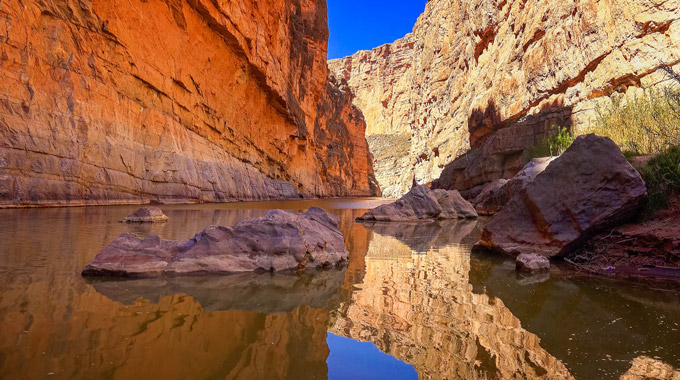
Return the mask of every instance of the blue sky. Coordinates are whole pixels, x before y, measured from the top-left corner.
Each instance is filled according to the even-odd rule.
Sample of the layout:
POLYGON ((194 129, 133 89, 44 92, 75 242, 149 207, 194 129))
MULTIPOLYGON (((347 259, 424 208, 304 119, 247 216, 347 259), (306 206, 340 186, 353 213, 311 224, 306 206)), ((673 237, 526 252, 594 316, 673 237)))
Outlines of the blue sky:
POLYGON ((328 57, 330 59, 345 57, 361 50, 367 50, 398 39, 411 32, 418 17, 424 11, 426 0, 327 0, 330 35, 328 57))

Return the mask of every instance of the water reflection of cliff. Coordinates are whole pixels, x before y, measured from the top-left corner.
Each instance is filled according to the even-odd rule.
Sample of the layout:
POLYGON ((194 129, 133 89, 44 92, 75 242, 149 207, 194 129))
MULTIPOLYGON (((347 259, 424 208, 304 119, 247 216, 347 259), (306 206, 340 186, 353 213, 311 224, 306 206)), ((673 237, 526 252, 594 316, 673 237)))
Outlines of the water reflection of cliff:
MULTIPOLYGON (((523 329, 520 322, 504 305, 500 299, 490 299, 487 295, 474 294, 468 280, 470 265, 469 249, 453 244, 447 247, 418 254, 412 248, 393 237, 375 233, 365 258, 366 266, 362 283, 357 283, 350 300, 342 306, 331 328, 331 332, 359 340, 372 342, 383 351, 413 365, 422 379, 571 378, 564 365, 541 347, 539 338, 523 329)), ((401 237, 395 224, 387 233, 401 237)), ((438 236, 453 235, 439 232, 438 236)))
MULTIPOLYGON (((87 209, 6 210, 3 215, 9 222, 0 233, 0 378, 5 379, 84 379, 88 378, 133 379, 325 379, 327 375, 327 357, 326 330, 328 323, 328 304, 332 307, 346 277, 344 272, 324 272, 315 277, 235 277, 209 280, 198 278, 165 280, 161 283, 138 281, 88 284, 79 274, 83 266, 102 248, 122 232, 133 230, 141 234, 154 233, 170 239, 186 239, 210 224, 230 225, 243 218, 263 215, 267 210, 217 210, 186 206, 164 207, 172 219, 169 223, 147 227, 124 225, 116 222, 135 209, 130 207, 114 207, 87 209)), ((353 219, 362 211, 336 210, 348 238, 354 232, 353 219)), ((366 246, 368 232, 362 229, 350 244, 360 249, 366 246)))

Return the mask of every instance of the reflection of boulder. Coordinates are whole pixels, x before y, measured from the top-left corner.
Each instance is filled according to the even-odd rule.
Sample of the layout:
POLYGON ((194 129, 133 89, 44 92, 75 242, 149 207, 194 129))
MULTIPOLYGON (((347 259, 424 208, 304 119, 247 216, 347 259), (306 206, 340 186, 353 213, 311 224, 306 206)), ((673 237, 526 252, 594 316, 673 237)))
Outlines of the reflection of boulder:
POLYGON ((572 379, 571 375, 562 363, 542 348, 538 337, 522 328, 520 321, 506 308, 501 300, 473 293, 468 278, 470 267, 469 251, 455 246, 419 254, 395 239, 375 234, 366 257, 366 272, 362 283, 356 285, 351 297, 332 321, 331 332, 363 341, 370 341, 384 352, 414 366, 421 379, 572 379))
POLYGON ((441 220, 427 223, 389 222, 371 222, 365 221, 361 224, 375 233, 385 236, 390 236, 395 238, 417 252, 425 252, 433 248, 455 244, 474 244, 481 233, 477 228, 477 220, 441 220))
POLYGON ((239 310, 269 314, 293 311, 302 305, 306 305, 317 308, 324 308, 336 298, 344 280, 345 272, 340 270, 326 270, 302 275, 286 274, 263 274, 247 273, 219 276, 199 276, 137 279, 133 280, 92 280, 90 283, 98 292, 112 300, 128 305, 132 304, 141 297, 156 304, 163 297, 178 294, 186 294, 195 298, 201 305, 204 310, 212 311, 221 310, 239 310))

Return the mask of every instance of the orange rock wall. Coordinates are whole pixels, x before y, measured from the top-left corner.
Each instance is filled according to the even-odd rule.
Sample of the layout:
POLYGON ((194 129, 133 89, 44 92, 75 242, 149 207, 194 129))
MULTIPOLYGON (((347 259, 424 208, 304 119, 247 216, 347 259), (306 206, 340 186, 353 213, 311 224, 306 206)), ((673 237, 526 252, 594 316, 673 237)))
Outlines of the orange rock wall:
POLYGON ((298 197, 298 192, 318 196, 367 195, 380 191, 371 185, 372 165, 364 135, 365 125, 351 102, 334 103, 340 91, 327 76, 326 55, 328 35, 326 1, 299 1, 273 2, 208 0, 38 1, 0 0, 0 165, 0 206, 71 204, 255 200, 298 197), (353 136, 343 140, 342 153, 330 160, 328 144, 341 136, 353 136), (334 116, 332 129, 326 118, 334 116), (329 110, 318 109, 325 102, 329 110))

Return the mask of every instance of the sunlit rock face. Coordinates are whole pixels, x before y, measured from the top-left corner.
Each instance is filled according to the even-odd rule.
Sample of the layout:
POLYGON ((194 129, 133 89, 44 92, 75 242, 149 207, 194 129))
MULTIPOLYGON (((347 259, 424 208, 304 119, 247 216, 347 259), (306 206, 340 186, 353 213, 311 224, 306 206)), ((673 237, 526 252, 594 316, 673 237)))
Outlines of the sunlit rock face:
POLYGON ((356 96, 355 103, 366 116, 368 139, 375 158, 376 175, 385 195, 397 197, 407 192, 414 181, 421 185, 437 179, 448 164, 472 147, 473 154, 456 162, 446 173, 449 186, 464 190, 501 178, 511 178, 526 162, 527 148, 545 135, 552 125, 581 128, 589 122, 598 101, 615 92, 630 92, 636 88, 656 85, 665 78, 658 70, 663 63, 673 65, 680 61, 680 5, 678 1, 623 0, 605 1, 589 0, 541 2, 534 0, 430 0, 411 34, 398 41, 342 59, 330 61, 330 70, 347 79, 356 96), (388 139, 400 142, 387 144, 388 139))
POLYGON ((158 201, 214 201, 292 198, 299 192, 319 196, 379 194, 373 175, 361 112, 352 105, 351 94, 340 82, 329 79, 326 59, 328 34, 326 1, 240 2, 193 0, 184 1, 134 0, 123 5, 113 1, 34 1, 2 0, 0 7, 0 148, 0 206, 34 204, 88 204, 158 201))
POLYGON ((541 347, 539 338, 523 329, 520 322, 498 298, 491 299, 485 294, 474 294, 469 283, 470 259, 464 249, 454 246, 419 254, 395 238, 375 233, 365 259, 366 265, 363 281, 356 285, 350 299, 341 308, 336 319, 332 320, 331 332, 375 344, 380 350, 414 366, 421 379, 572 379, 564 365, 541 347))
POLYGON ((623 380, 680 380, 680 372, 662 361, 643 356, 637 357, 639 358, 634 359, 630 370, 623 375, 620 379, 623 380))

